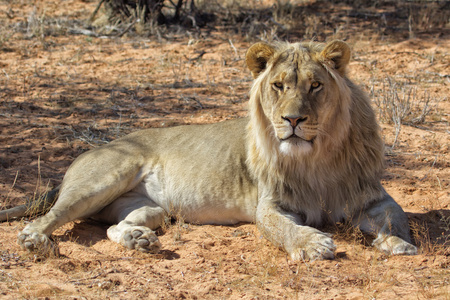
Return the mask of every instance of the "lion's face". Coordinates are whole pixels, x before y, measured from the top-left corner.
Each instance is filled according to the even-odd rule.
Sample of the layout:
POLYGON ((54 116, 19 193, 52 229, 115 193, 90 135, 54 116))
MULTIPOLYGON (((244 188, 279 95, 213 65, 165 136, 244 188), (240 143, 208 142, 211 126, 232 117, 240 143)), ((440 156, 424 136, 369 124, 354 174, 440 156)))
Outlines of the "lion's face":
POLYGON ((281 153, 289 155, 312 153, 317 144, 324 144, 325 140, 336 139, 337 131, 347 130, 349 121, 349 96, 344 92, 336 92, 342 90, 344 70, 350 56, 348 46, 342 42, 333 42, 325 47, 321 44, 314 43, 306 44, 291 44, 287 47, 276 48, 265 44, 257 44, 251 47, 247 55, 247 63, 254 76, 256 77, 255 86, 261 90, 258 105, 262 106, 262 112, 273 132, 281 153), (339 130, 334 126, 340 126, 339 130))
POLYGON ((331 83, 325 69, 320 66, 309 58, 307 53, 302 53, 293 49, 289 49, 279 55, 280 62, 273 65, 263 84, 270 93, 264 95, 262 105, 265 114, 271 122, 275 131, 275 134, 280 143, 280 148, 283 153, 292 153, 296 151, 295 149, 306 152, 311 150, 315 139, 318 134, 319 124, 323 123, 323 113, 331 110, 332 103, 326 101, 327 97, 327 88, 331 83))

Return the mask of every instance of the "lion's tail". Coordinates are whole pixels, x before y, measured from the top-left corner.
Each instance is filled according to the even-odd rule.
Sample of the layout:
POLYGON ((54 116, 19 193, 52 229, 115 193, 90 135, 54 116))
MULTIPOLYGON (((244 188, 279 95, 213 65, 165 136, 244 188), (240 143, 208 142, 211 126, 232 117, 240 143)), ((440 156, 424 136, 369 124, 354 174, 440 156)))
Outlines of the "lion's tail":
POLYGON ((52 207, 59 195, 60 185, 54 189, 23 205, 0 211, 0 222, 8 221, 14 219, 23 217, 36 216, 45 213, 52 207))

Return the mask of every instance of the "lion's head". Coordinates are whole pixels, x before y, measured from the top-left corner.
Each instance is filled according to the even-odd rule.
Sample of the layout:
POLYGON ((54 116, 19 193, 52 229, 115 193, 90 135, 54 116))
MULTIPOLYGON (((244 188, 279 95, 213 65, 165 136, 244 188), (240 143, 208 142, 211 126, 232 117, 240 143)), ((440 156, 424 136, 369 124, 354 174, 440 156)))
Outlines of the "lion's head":
POLYGON ((252 94, 260 94, 259 99, 253 97, 250 111, 261 115, 257 116, 265 125, 274 129, 273 143, 277 144, 281 155, 313 154, 324 147, 336 146, 347 133, 350 122, 350 92, 345 82, 345 70, 350 58, 350 49, 346 43, 339 41, 335 41, 326 45, 318 43, 298 43, 294 44, 282 43, 271 45, 260 43, 254 45, 248 50, 246 61, 255 79, 252 94))
POLYGON ((277 43, 273 45, 258 43, 249 48, 246 57, 246 62, 255 80, 250 93, 249 108, 250 120, 248 130, 249 139, 248 154, 249 165, 258 178, 263 176, 269 181, 286 184, 292 188, 303 187, 301 193, 305 193, 308 189, 322 190, 321 199, 331 197, 333 193, 342 193, 342 199, 355 197, 362 185, 377 185, 383 169, 383 144, 369 99, 364 92, 347 78, 346 70, 350 57, 349 45, 341 41, 333 41, 327 44, 313 42, 299 43, 277 43), (290 179, 296 181, 289 184, 290 179))

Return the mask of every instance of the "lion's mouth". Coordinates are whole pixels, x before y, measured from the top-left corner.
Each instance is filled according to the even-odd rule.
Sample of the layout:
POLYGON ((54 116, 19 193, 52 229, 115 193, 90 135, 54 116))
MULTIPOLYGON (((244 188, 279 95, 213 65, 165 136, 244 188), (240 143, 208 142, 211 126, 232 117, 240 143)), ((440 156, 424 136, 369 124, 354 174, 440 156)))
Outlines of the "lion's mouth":
POLYGON ((314 136, 310 139, 298 136, 294 134, 286 138, 280 140, 280 150, 283 154, 296 157, 305 155, 313 151, 314 143, 314 136))
POLYGON ((313 144, 315 137, 311 138, 312 139, 308 139, 295 135, 297 134, 292 134, 292 135, 286 138, 283 138, 279 140, 282 141, 291 141, 295 142, 304 141, 313 144))

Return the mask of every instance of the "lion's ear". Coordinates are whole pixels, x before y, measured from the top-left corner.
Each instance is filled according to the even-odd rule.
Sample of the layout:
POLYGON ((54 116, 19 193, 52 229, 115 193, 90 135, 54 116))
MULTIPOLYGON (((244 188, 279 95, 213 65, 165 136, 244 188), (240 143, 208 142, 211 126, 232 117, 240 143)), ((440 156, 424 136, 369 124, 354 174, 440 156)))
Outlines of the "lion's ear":
POLYGON ((267 44, 263 43, 256 43, 249 48, 246 55, 246 63, 252 74, 255 79, 266 67, 267 63, 272 56, 275 52, 275 49, 271 46, 267 44))
POLYGON ((347 43, 342 41, 336 40, 327 44, 321 53, 321 55, 326 61, 330 61, 334 63, 334 68, 342 74, 344 74, 347 66, 349 62, 351 54, 350 48, 347 43))

